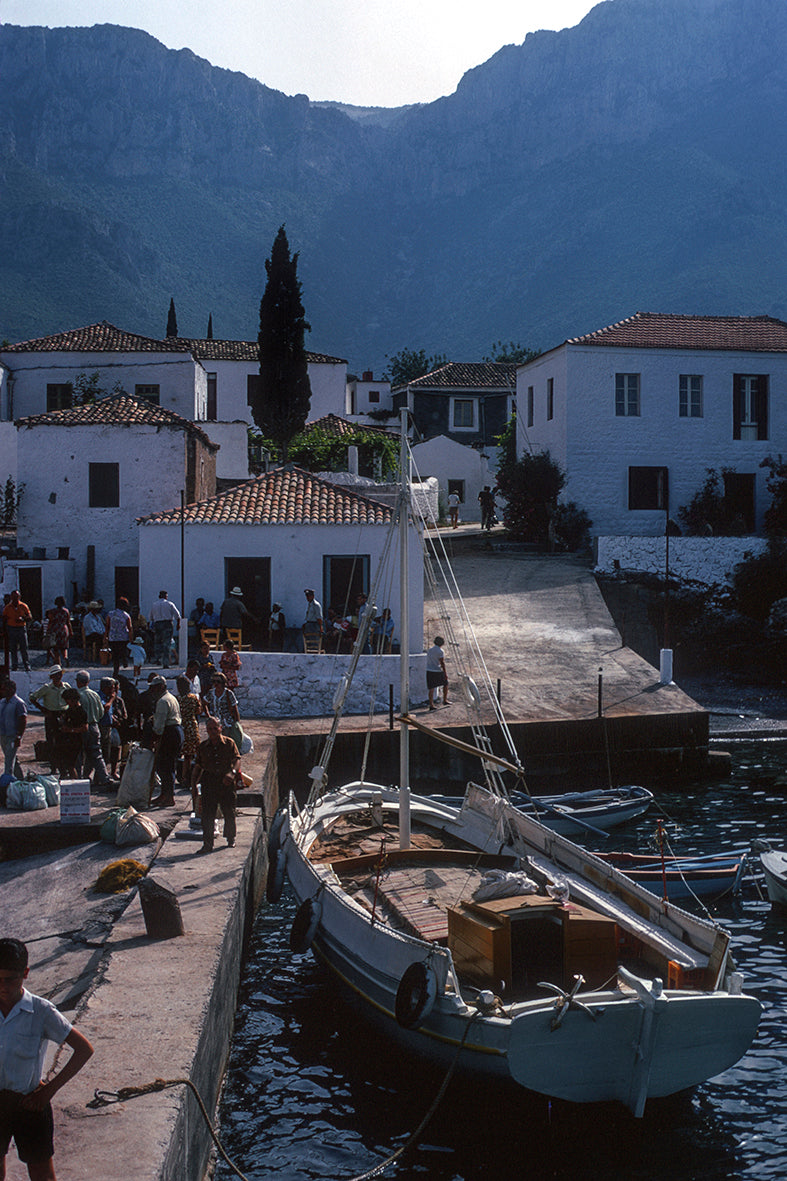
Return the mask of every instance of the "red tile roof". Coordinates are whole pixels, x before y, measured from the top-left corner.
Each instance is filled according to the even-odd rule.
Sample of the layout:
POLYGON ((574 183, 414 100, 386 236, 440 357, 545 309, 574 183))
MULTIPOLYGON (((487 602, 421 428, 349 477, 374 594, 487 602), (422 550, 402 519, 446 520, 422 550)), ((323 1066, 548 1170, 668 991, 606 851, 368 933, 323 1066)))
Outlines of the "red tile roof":
POLYGON ((466 390, 486 389, 514 391, 516 386, 516 364, 504 362, 450 362, 406 384, 412 389, 434 389, 454 388, 466 390))
MULTIPOLYGON (((6 346, 2 351, 15 353, 36 352, 168 352, 190 353, 199 360, 230 360, 249 362, 258 362, 258 341, 227 341, 179 337, 155 339, 122 330, 105 320, 87 326, 6 346)), ((346 360, 306 350, 307 360, 313 363, 346 364, 346 360)))
POLYGON ((190 351, 188 342, 179 338, 154 339, 121 330, 105 320, 85 327, 6 346, 3 352, 148 352, 175 352, 186 353, 190 351))
POLYGON ((218 447, 199 426, 174 412, 156 405, 145 399, 138 399, 128 394, 123 393, 106 397, 91 403, 18 419, 15 425, 22 427, 138 426, 143 425, 177 428, 197 436, 210 450, 217 451, 218 447))
POLYGON ((367 433, 381 434, 391 436, 391 432, 384 427, 368 424, 356 424, 332 413, 313 421, 307 422, 305 430, 318 429, 332 435, 336 435, 341 437, 367 433))
MULTIPOLYGON (((219 340, 213 339, 184 339, 191 350, 201 361, 220 360, 251 362, 258 363, 258 341, 219 340)), ((307 361, 314 363, 337 364, 347 364, 345 359, 306 350, 307 361)))
POLYGON ((628 318, 604 328, 566 341, 570 345, 594 345, 610 347, 767 352, 787 352, 787 323, 765 315, 751 317, 739 316, 702 316, 648 313, 639 312, 628 318))
MULTIPOLYGON (((185 510, 185 524, 253 524, 258 525, 361 524, 388 525, 393 516, 391 507, 294 467, 277 469, 237 486, 218 496, 187 506, 185 510)), ((140 518, 140 524, 179 524, 181 520, 180 508, 140 518)))

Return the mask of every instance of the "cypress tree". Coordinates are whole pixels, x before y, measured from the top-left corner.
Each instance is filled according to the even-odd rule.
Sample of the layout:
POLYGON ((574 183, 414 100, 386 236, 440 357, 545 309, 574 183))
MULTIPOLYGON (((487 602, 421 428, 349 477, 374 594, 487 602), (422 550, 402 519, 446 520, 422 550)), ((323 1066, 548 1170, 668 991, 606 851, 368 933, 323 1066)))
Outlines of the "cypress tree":
POLYGON ((207 332, 206 339, 213 339, 213 334, 212 313, 210 313, 207 328, 207 332))
POLYGON ((171 298, 167 322, 166 335, 167 338, 176 338, 178 335, 178 329, 174 301, 174 297, 171 298))
POLYGON ((298 252, 291 255, 283 224, 274 241, 270 259, 265 262, 267 281, 260 305, 260 329, 258 338, 260 370, 260 380, 250 392, 249 401, 253 419, 264 435, 278 445, 282 462, 286 462, 290 440, 303 429, 309 412, 311 391, 304 343, 305 333, 311 326, 305 321, 301 293, 301 285, 297 277, 298 252))

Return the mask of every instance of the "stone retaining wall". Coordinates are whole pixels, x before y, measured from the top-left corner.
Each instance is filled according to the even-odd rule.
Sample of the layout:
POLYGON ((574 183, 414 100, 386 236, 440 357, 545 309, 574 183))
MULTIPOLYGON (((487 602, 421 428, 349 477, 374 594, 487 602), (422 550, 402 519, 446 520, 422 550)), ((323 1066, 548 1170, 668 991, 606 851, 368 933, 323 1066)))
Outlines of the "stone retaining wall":
MULTIPOLYGON (((308 717, 330 715, 333 711, 334 694, 350 664, 350 655, 256 652, 243 652, 239 686, 236 693, 242 718, 308 717)), ((400 659, 398 655, 361 657, 348 695, 344 713, 366 714, 373 694, 376 713, 389 709, 389 685, 393 685, 395 709, 400 707, 400 659)), ((411 701, 416 704, 426 700, 425 653, 410 656, 410 685, 411 701)), ((218 665, 219 656, 217 652, 213 658, 218 665)))
MULTIPOLYGON (((746 536, 742 537, 669 537, 669 571, 672 576, 713 586, 730 583, 734 567, 748 557, 760 555, 766 548, 765 538, 746 536)), ((654 573, 664 575, 666 564, 666 540, 663 535, 658 537, 637 537, 616 536, 598 537, 595 571, 601 573, 613 573, 617 570, 654 573)))

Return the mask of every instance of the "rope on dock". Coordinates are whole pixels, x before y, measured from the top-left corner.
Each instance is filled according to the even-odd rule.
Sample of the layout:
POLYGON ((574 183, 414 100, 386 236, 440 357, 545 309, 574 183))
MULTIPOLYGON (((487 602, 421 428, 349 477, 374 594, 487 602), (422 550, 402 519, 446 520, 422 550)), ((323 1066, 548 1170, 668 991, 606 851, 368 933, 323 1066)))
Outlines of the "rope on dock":
POLYGON ((225 1151, 211 1122, 207 1109, 196 1087, 190 1079, 186 1078, 176 1079, 157 1079, 145 1085, 124 1087, 115 1092, 96 1089, 94 1093, 94 1099, 86 1105, 90 1108, 99 1108, 181 1085, 187 1086, 194 1095, 214 1144, 223 1159, 236 1176, 243 1181, 250 1181, 237 1167, 225 1151))

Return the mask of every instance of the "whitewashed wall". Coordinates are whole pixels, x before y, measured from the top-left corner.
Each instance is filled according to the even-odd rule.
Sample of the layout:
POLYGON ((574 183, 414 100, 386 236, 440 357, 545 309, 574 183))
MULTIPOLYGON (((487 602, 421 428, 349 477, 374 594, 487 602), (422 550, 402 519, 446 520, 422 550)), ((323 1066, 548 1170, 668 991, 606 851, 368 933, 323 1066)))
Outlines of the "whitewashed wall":
POLYGON ((113 602, 115 565, 138 566, 138 516, 178 506, 185 476, 186 440, 185 431, 141 425, 133 430, 117 426, 63 427, 44 426, 18 429, 19 468, 25 484, 18 515, 17 545, 30 552, 34 546, 52 549, 69 544, 75 564, 74 576, 81 587, 85 584, 87 545, 95 545, 95 594, 113 602), (89 466, 90 461, 119 463, 120 506, 115 508, 89 508, 89 466))
POLYGON ((4 487, 6 480, 10 477, 18 484, 17 435, 15 424, 9 421, 0 421, 0 483, 4 487))
MULTIPOLYGON (((760 555, 767 547, 764 539, 751 537, 711 538, 685 537, 669 537, 669 570, 672 576, 687 580, 697 581, 710 586, 729 584, 735 566, 748 557, 760 555)), ((597 557, 595 569, 599 572, 612 573, 616 570, 664 574, 666 567, 666 538, 662 537, 605 536, 597 538, 597 557)))
POLYGON ((55 551, 50 551, 52 560, 41 561, 18 559, 0 561, 0 595, 19 589, 19 577, 18 572, 20 568, 32 569, 41 568, 42 598, 45 610, 54 605, 54 599, 61 594, 69 605, 73 600, 74 569, 75 565, 72 560, 56 560, 55 551))
POLYGON ((206 421, 199 424, 200 428, 207 434, 211 441, 219 445, 220 449, 216 456, 216 475, 218 479, 244 480, 249 478, 248 454, 248 425, 246 421, 233 422, 219 421, 206 421))
MULTIPOLYGON (((326 716, 332 714, 334 695, 351 658, 347 655, 316 655, 243 652, 237 693, 241 717, 265 718, 326 716)), ((389 685, 393 685, 395 710, 400 706, 400 661, 398 656, 361 656, 344 711, 348 714, 366 714, 373 696, 377 713, 387 711, 389 707, 389 685)), ((424 653, 410 657, 410 696, 412 704, 420 704, 427 699, 424 653)))
POLYGON ((669 470, 669 511, 672 516, 701 489, 707 468, 727 468, 756 477, 757 528, 770 499, 766 489, 767 472, 759 466, 764 457, 787 452, 787 356, 778 354, 699 350, 629 349, 564 345, 517 370, 517 452, 548 450, 567 472, 567 482, 560 500, 573 500, 591 516, 593 535, 661 535, 665 526, 665 511, 628 510, 628 466, 666 466, 669 470), (733 440, 733 373, 770 374, 769 440, 733 440), (615 416, 615 373, 640 373, 640 417, 615 416), (679 374, 702 374, 704 411, 703 418, 680 418, 678 412, 679 374), (555 412, 552 421, 546 420, 546 384, 549 377, 554 379, 555 412), (527 427, 527 387, 534 386, 535 420, 532 429, 527 427))
POLYGON ((136 384, 157 384, 160 388, 160 405, 190 420, 205 418, 207 401, 207 380, 205 368, 189 354, 167 353, 91 353, 51 352, 53 353, 7 354, 7 360, 12 369, 5 382, 5 396, 2 401, 3 419, 18 418, 45 413, 47 409, 46 385, 73 382, 80 374, 91 375, 98 371, 100 387, 110 394, 117 383, 128 393, 134 396, 136 384))
MULTIPOLYGON (((247 401, 247 376, 259 373, 259 363, 252 361, 222 361, 206 359, 204 363, 206 371, 215 372, 217 377, 217 418, 221 421, 242 420, 251 425, 252 420, 247 401)), ((338 360, 331 362, 308 362, 308 371, 312 392, 309 419, 315 419, 331 413, 344 417, 346 401, 346 361, 338 360)))
POLYGON ((478 495, 485 485, 494 486, 495 478, 486 453, 482 453, 471 447, 460 444, 444 435, 441 435, 412 447, 412 454, 419 473, 423 477, 433 477, 438 481, 440 499, 447 510, 448 499, 448 480, 463 480, 465 485, 465 498, 459 509, 459 522, 479 522, 481 517, 478 495))
POLYGON ((392 409, 391 386, 389 381, 375 380, 352 379, 347 382, 346 414, 352 418, 360 417, 362 421, 380 425, 378 420, 365 418, 371 412, 392 409), (369 396, 371 392, 378 394, 377 400, 371 402, 369 396))
MULTIPOLYGON (((185 526, 185 597, 188 610, 199 595, 219 605, 226 594, 224 557, 271 558, 271 598, 281 603, 289 627, 301 628, 305 613, 304 588, 313 587, 324 611, 328 605, 322 596, 323 556, 370 554, 370 585, 373 581, 389 526, 197 524, 185 526)), ((155 599, 160 588, 168 588, 171 598, 180 603, 181 568, 180 563, 180 525, 146 524, 139 526, 140 593, 143 613, 155 599)), ((423 649, 423 562, 420 538, 411 530, 409 556, 411 617, 410 646, 413 652, 423 649)), ((379 611, 389 605, 398 637, 401 621, 398 562, 388 592, 377 605, 379 611)))

